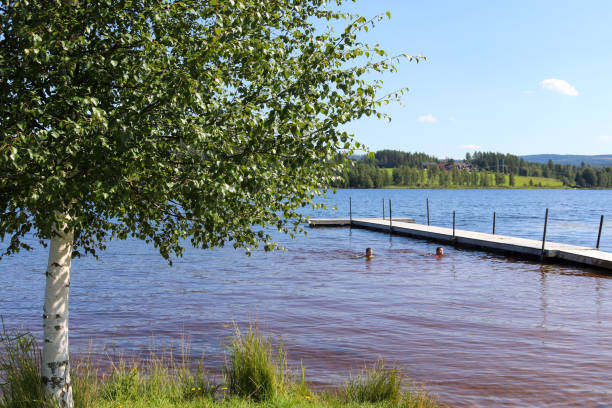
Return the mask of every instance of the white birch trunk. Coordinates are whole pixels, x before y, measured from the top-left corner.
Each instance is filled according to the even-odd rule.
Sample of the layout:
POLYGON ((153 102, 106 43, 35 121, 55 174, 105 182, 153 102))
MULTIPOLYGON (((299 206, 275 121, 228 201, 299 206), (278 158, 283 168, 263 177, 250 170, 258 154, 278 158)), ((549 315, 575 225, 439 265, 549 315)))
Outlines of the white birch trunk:
MULTIPOLYGON (((71 258, 73 243, 73 232, 63 233, 63 225, 59 228, 55 224, 53 236, 51 237, 46 279, 45 298, 43 312, 44 337, 41 374, 43 383, 47 394, 58 403, 61 408, 73 408, 73 402, 70 375, 68 328, 68 305, 71 264, 71 258)), ((68 214, 63 214, 62 218, 68 218, 68 214)))

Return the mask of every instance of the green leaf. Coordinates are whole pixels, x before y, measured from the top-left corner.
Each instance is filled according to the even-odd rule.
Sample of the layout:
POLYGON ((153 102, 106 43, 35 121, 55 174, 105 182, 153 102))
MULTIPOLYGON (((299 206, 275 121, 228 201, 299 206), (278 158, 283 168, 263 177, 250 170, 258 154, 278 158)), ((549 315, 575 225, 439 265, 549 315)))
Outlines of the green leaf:
POLYGON ((5 253, 17 252, 28 233, 49 239, 56 214, 70 213, 78 230, 73 249, 83 255, 100 253, 109 239, 133 237, 153 243, 165 259, 181 255, 186 241, 198 248, 212 248, 230 241, 239 248, 276 247, 264 228, 271 226, 292 235, 301 231, 301 209, 338 180, 347 164, 347 155, 363 146, 341 129, 349 122, 367 116, 386 117, 376 110, 392 97, 380 97, 381 84, 366 74, 376 71, 392 71, 397 61, 371 62, 362 56, 387 55, 378 45, 368 45, 362 37, 370 29, 371 20, 341 10, 330 12, 320 2, 253 2, 245 0, 212 1, 142 2, 87 2, 87 6, 66 7, 66 2, 11 2, 0 14, 0 61, 12 61, 2 65, 0 96, 8 125, 0 131, 0 170, 3 180, 10 180, 10 193, 0 194, 0 207, 20 210, 18 215, 2 215, 0 235, 18 236, 5 253), (345 26, 337 33, 322 29, 324 24, 345 26))

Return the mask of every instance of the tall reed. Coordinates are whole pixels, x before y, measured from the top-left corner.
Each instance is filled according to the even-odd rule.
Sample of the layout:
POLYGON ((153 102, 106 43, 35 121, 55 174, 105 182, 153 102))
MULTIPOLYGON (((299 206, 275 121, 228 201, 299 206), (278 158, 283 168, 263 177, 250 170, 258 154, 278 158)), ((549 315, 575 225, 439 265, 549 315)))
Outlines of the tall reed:
POLYGON ((284 348, 281 343, 275 350, 271 340, 263 337, 257 329, 251 326, 244 336, 236 326, 234 336, 229 347, 230 357, 225 369, 225 374, 230 393, 237 396, 252 399, 256 401, 264 401, 276 397, 286 389, 286 356, 284 348))
POLYGON ((28 333, 22 333, 5 329, 4 324, 0 337, 0 408, 46 408, 54 406, 45 397, 40 374, 41 355, 34 337, 28 333))
POLYGON ((355 377, 351 377, 345 386, 344 391, 345 398, 349 401, 362 403, 367 402, 374 403, 384 401, 396 401, 399 399, 403 377, 402 373, 395 367, 388 368, 382 360, 380 360, 370 367, 366 367, 355 377))
MULTIPOLYGON (((276 346, 269 338, 265 338, 252 326, 246 334, 242 334, 237 328, 228 348, 229 354, 224 371, 225 383, 212 384, 204 368, 202 359, 195 368, 184 345, 180 358, 175 358, 171 352, 152 352, 148 358, 129 360, 113 358, 110 370, 98 370, 90 352, 84 359, 73 359, 72 379, 75 408, 109 408, 124 407, 153 408, 247 407, 262 406, 277 407, 310 406, 314 408, 330 407, 431 408, 440 406, 430 396, 414 387, 402 388, 403 375, 396 367, 388 368, 380 361, 351 378, 339 394, 315 394, 309 389, 303 365, 299 377, 291 375, 287 368, 286 352, 282 344, 276 346)), ((58 408, 45 398, 40 371, 40 351, 32 335, 4 330, 0 335, 0 408, 58 408)))
POLYGON ((379 407, 416 408, 435 408, 441 406, 436 399, 423 390, 412 384, 404 385, 405 377, 396 366, 387 367, 381 358, 374 365, 364 367, 357 376, 349 378, 340 394, 343 400, 348 403, 367 404, 374 404, 379 407))

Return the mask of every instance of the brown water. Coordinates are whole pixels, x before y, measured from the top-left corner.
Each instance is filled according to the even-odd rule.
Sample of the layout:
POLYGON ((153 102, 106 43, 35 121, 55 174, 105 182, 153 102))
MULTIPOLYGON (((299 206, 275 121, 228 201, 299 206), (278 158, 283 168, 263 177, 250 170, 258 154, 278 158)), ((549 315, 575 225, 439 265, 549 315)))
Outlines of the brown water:
MULTIPOLYGON (((423 255, 434 251, 436 244, 361 230, 337 229, 314 229, 306 237, 293 241, 280 237, 289 250, 274 254, 257 253, 251 258, 233 250, 190 251, 170 269, 151 249, 134 240, 112 245, 99 262, 87 259, 75 261, 71 298, 71 340, 75 351, 85 351, 90 341, 111 346, 127 354, 137 354, 154 343, 158 345, 179 345, 182 332, 192 343, 194 357, 205 350, 210 366, 217 367, 222 363, 225 339, 232 333, 232 321, 243 327, 255 321, 266 334, 282 337, 293 363, 303 361, 308 377, 318 386, 340 385, 349 373, 381 357, 397 365, 446 403, 456 407, 594 407, 612 404, 612 280, 596 271, 510 259, 481 252, 445 248, 448 255, 441 259, 423 255), (368 246, 373 247, 377 258, 370 262, 355 258, 368 246)), ((0 310, 8 327, 21 327, 38 333, 42 293, 44 250, 0 262, 0 310)))

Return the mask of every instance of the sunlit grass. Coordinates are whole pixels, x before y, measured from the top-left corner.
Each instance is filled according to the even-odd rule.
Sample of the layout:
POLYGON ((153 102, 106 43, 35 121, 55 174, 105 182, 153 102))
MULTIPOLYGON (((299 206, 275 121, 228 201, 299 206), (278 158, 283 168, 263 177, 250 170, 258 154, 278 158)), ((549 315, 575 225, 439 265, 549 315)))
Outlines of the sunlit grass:
MULTIPOLYGON (((406 383, 405 378, 397 368, 385 366, 383 360, 363 370, 355 377, 350 377, 344 388, 334 392, 315 393, 309 388, 304 367, 294 370, 288 369, 286 350, 282 345, 262 336, 257 329, 251 327, 244 335, 237 329, 228 346, 228 355, 223 380, 215 383, 204 369, 203 358, 195 364, 187 358, 188 350, 184 349, 178 358, 170 352, 152 353, 147 359, 133 360, 120 359, 104 372, 98 372, 90 355, 73 364, 72 379, 75 408, 185 408, 316 407, 360 408, 373 407, 430 408, 440 406, 426 392, 406 383)), ((54 408, 54 404, 45 400, 40 377, 40 351, 31 335, 5 332, 0 335, 2 347, 0 351, 0 408, 54 408)))
POLYGON ((557 179, 541 177, 515 176, 515 187, 534 187, 553 188, 557 188, 564 187, 562 181, 557 179))
POLYGON ((397 401, 401 393, 401 388, 403 376, 400 370, 395 367, 387 368, 383 361, 378 361, 374 366, 365 368, 355 377, 351 377, 344 389, 343 392, 347 401, 360 402, 366 402, 397 401))
POLYGON ((4 329, 0 333, 0 408, 29 408, 34 407, 45 408, 53 406, 45 401, 40 371, 41 360, 40 351, 33 336, 27 333, 9 331, 4 329))
POLYGON ((234 336, 231 342, 229 360, 225 372, 230 394, 241 397, 261 401, 272 399, 285 391, 286 381, 286 365, 285 352, 281 343, 275 351, 270 339, 262 338, 260 333, 252 326, 244 336, 236 326, 234 336))
MULTIPOLYGON (((412 185, 408 186, 402 185, 390 185, 383 187, 386 189, 420 189, 424 188, 439 189, 479 189, 512 188, 524 189, 525 188, 567 188, 561 180, 553 178, 529 176, 514 176, 514 186, 510 186, 510 178, 508 174, 504 174, 504 183, 497 185, 493 182, 494 180, 491 172, 479 172, 479 179, 485 176, 483 175, 487 173, 491 180, 488 186, 474 185, 459 185, 455 184, 444 186, 436 184, 429 185, 426 179, 421 185, 412 185)), ((391 178, 392 176, 393 168, 385 168, 391 178)))

